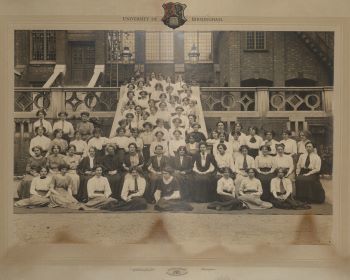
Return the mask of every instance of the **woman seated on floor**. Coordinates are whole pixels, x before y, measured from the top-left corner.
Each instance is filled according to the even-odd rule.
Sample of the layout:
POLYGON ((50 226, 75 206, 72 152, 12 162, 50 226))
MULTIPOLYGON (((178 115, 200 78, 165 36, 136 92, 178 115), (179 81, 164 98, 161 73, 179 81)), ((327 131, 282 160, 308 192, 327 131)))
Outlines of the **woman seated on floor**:
POLYGON ((217 185, 217 201, 210 203, 207 207, 208 209, 225 210, 236 210, 245 209, 246 207, 240 200, 236 198, 236 194, 234 182, 233 178, 231 178, 231 173, 232 175, 231 169, 226 167, 223 171, 223 176, 218 180, 217 185))
POLYGON ((305 146, 307 153, 301 154, 297 164, 297 168, 296 173, 297 175, 295 185, 296 183, 296 198, 301 201, 309 203, 324 203, 325 199, 325 192, 323 188, 319 178, 319 174, 321 167, 321 160, 319 156, 314 152, 314 144, 310 141, 305 144, 305 146))
POLYGON ((286 171, 282 168, 277 168, 277 176, 271 180, 271 190, 272 196, 270 201, 275 208, 286 209, 310 209, 311 207, 307 205, 292 198, 292 184, 291 180, 285 177, 286 171))
POLYGON ((260 198, 263 192, 261 183, 256 177, 255 179, 256 174, 256 170, 253 168, 248 168, 247 171, 248 177, 244 178, 241 183, 239 191, 239 199, 245 203, 251 209, 265 209, 272 208, 273 206, 270 202, 266 202, 261 200, 260 198))
POLYGON ((30 188, 30 198, 23 199, 15 203, 16 208, 17 207, 42 207, 47 206, 50 202, 49 195, 50 197, 50 187, 52 178, 47 176, 48 174, 48 168, 44 166, 43 167, 39 167, 38 170, 39 176, 36 177, 32 180, 30 188))
POLYGON ((140 176, 139 172, 137 167, 132 167, 130 170, 130 175, 125 177, 122 190, 121 197, 122 200, 118 201, 114 201, 114 202, 104 206, 101 209, 113 211, 122 211, 145 210, 147 207, 147 203, 143 196, 145 192, 146 188, 146 181, 144 177, 140 176))
POLYGON ((172 168, 168 166, 163 170, 162 175, 162 179, 157 182, 156 191, 154 195, 156 202, 154 209, 160 211, 192 211, 193 207, 189 204, 181 200, 180 187, 178 181, 172 176, 173 170, 172 168))
POLYGON ((38 170, 42 167, 46 166, 47 162, 47 158, 42 155, 42 148, 39 146, 34 146, 32 149, 34 155, 29 158, 26 167, 26 173, 23 178, 20 184, 18 189, 18 193, 19 199, 23 199, 28 198, 30 197, 30 193, 31 183, 33 179, 39 175, 38 170))
POLYGON ((67 173, 69 167, 65 164, 60 164, 59 169, 60 173, 53 175, 50 190, 50 201, 49 207, 58 207, 74 209, 81 210, 86 210, 87 208, 86 206, 80 203, 73 197, 72 192, 72 188, 73 182, 71 178, 67 173))
POLYGON ((88 202, 84 204, 89 207, 97 208, 101 208, 106 206, 112 202, 113 201, 118 201, 115 199, 110 197, 112 193, 108 179, 106 177, 102 176, 103 171, 103 167, 101 165, 97 165, 95 168, 95 176, 89 179, 87 183, 88 201, 88 202))

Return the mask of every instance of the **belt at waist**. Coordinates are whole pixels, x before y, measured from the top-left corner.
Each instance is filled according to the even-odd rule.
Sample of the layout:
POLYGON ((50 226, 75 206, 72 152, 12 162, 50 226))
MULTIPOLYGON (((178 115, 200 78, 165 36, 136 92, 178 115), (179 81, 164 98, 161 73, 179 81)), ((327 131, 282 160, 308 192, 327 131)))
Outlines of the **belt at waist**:
POLYGON ((130 191, 129 190, 128 195, 137 193, 139 191, 133 190, 135 191, 130 191))
POLYGON ((283 195, 287 194, 285 193, 287 192, 277 192, 277 194, 278 196, 283 195))
POLYGON ((285 155, 291 155, 291 153, 284 152, 285 155))
POLYGON ((94 193, 100 194, 104 194, 104 191, 94 191, 94 193))
POLYGON ((272 168, 270 167, 264 167, 259 169, 264 172, 271 171, 272 168))
POLYGON ((242 192, 246 194, 247 192, 248 194, 251 193, 257 193, 257 190, 246 190, 242 192))
POLYGON ((37 193, 42 196, 46 195, 48 192, 49 191, 40 190, 36 190, 37 193))

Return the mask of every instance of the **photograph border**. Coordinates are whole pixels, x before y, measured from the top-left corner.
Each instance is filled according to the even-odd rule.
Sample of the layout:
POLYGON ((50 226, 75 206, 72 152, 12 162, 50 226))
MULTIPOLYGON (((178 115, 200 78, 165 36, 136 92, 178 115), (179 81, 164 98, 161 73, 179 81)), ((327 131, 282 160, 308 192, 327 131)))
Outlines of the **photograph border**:
MULTIPOLYGON (((334 132, 333 210, 332 246, 322 245, 274 246, 269 248, 263 245, 242 246, 236 245, 224 247, 221 251, 217 248, 209 258, 207 253, 198 253, 208 246, 201 247, 197 244, 187 244, 185 252, 178 244, 169 245, 148 245, 140 244, 113 246, 116 252, 130 250, 129 254, 108 253, 112 248, 82 244, 73 244, 74 240, 63 240, 62 244, 32 245, 19 247, 11 243, 13 211, 12 199, 13 191, 11 187, 13 166, 13 97, 14 83, 13 74, 14 38, 13 30, 18 29, 30 29, 43 27, 47 29, 82 30, 132 29, 155 30, 161 31, 169 29, 158 22, 154 24, 146 25, 142 23, 126 23, 122 21, 122 16, 57 16, 53 17, 43 16, 8 16, 1 19, 1 49, 7 50, 1 53, 1 59, 7 67, 1 67, 0 71, 3 97, 1 105, 1 125, 2 131, 9 132, 4 142, 6 158, 1 164, 1 175, 3 186, 0 191, 1 206, 1 231, 0 235, 1 245, 1 252, 9 262, 16 262, 24 260, 35 253, 31 260, 37 263, 109 263, 130 264, 130 260, 136 264, 167 264, 175 261, 186 264, 201 263, 199 264, 230 263, 231 259, 241 258, 242 262, 249 260, 249 263, 254 265, 268 263, 287 265, 291 262, 312 264, 329 263, 337 263, 350 254, 349 241, 350 237, 349 222, 350 206, 349 208, 350 193, 348 189, 349 173, 347 169, 349 150, 349 126, 347 120, 349 116, 349 96, 345 94, 349 91, 349 20, 344 18, 287 18, 223 17, 223 22, 212 24, 192 23, 188 21, 180 30, 194 30, 210 28, 215 26, 214 30, 246 31, 253 30, 276 31, 293 31, 297 30, 308 31, 335 31, 335 56, 334 89, 335 95, 333 100, 334 132), (263 253, 272 249, 274 253, 263 253)), ((160 215, 177 215, 169 213, 160 215)))

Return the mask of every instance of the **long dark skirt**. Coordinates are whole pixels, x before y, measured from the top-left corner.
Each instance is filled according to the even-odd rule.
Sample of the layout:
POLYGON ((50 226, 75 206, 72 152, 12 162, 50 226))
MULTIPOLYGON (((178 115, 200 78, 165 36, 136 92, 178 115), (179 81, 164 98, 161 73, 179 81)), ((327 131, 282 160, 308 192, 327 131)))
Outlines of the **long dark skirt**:
POLYGON ((193 209, 193 207, 189 204, 188 203, 181 200, 165 200, 164 198, 160 198, 154 207, 155 210, 160 211, 192 211, 193 209))
POLYGON ((270 201, 273 205, 275 208, 284 209, 290 209, 297 210, 310 209, 311 207, 305 203, 295 200, 290 196, 287 199, 283 200, 278 199, 274 197, 272 197, 270 201))
POLYGON ((162 178, 162 175, 155 174, 150 172, 148 175, 148 179, 145 175, 146 180, 147 178, 149 182, 146 187, 145 191, 144 196, 147 201, 147 202, 151 203, 155 202, 154 193, 155 195, 156 188, 158 184, 162 178))
POLYGON ((109 182, 112 193, 112 197, 119 200, 121 195, 123 179, 122 174, 118 173, 117 174, 111 175, 106 174, 105 176, 109 182))
POLYGON ((192 201, 200 203, 211 202, 216 200, 217 193, 216 192, 216 180, 215 176, 211 173, 212 174, 199 174, 195 173, 193 177, 193 192, 192 201))
POLYGON ((78 201, 82 202, 86 203, 88 200, 87 183, 89 179, 93 177, 93 175, 80 175, 80 182, 78 192, 76 197, 78 201))
POLYGON ((30 197, 30 191, 31 183, 34 177, 34 176, 27 174, 20 183, 17 191, 19 199, 25 199, 30 197))
POLYGON ((127 202, 122 200, 118 201, 115 201, 111 203, 109 203, 101 207, 101 209, 111 211, 127 211, 144 210, 147 208, 147 204, 146 200, 142 197, 135 197, 128 201, 127 202))
POLYGON ((304 202, 311 203, 315 203, 319 204, 324 203, 325 199, 325 192, 320 181, 319 176, 318 174, 311 174, 313 175, 306 176, 300 175, 296 177, 296 183, 295 181, 296 189, 296 199, 304 202))
POLYGON ((218 201, 215 201, 209 204, 208 204, 207 208, 209 209, 224 210, 224 211, 237 210, 245 209, 244 203, 230 195, 224 195, 220 194, 216 197, 218 197, 218 201))
POLYGON ((191 201, 193 196, 193 174, 184 174, 186 175, 180 174, 175 174, 174 177, 179 181, 181 199, 187 201, 191 201))
POLYGON ((260 180, 262 185, 263 190, 263 194, 261 196, 261 200, 266 201, 270 201, 270 200, 272 197, 270 183, 271 185, 271 180, 275 177, 273 173, 268 174, 264 175, 266 174, 257 173, 257 174, 256 178, 260 180))
MULTIPOLYGON (((150 145, 144 145, 142 152, 143 154, 145 164, 146 163, 148 163, 150 159, 150 145)), ((143 167, 146 168, 146 165, 143 167)))

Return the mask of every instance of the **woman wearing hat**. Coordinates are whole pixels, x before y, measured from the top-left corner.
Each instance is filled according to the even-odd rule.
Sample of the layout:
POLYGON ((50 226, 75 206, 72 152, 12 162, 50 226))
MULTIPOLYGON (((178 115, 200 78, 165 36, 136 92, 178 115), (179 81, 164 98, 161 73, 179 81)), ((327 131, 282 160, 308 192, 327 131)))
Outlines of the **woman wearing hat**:
POLYGON ((39 169, 46 166, 47 162, 47 158, 42 155, 42 148, 39 146, 33 146, 32 149, 33 155, 29 158, 28 158, 26 166, 26 173, 19 186, 18 193, 18 195, 20 199, 29 198, 30 194, 30 186, 33 179, 39 175, 39 169))
POLYGON ((273 205, 269 202, 262 201, 260 198, 263 192, 260 180, 259 180, 255 177, 256 175, 256 170, 253 168, 248 168, 247 171, 248 176, 243 179, 240 186, 239 191, 239 200, 243 201, 249 208, 250 209, 268 209, 273 207, 273 205))
POLYGON ((152 128, 153 130, 153 125, 149 122, 144 122, 143 125, 144 131, 140 134, 140 138, 142 139, 144 144, 142 153, 146 162, 150 159, 150 147, 153 141, 154 136, 153 135, 152 128))
POLYGON ((234 182, 234 175, 229 168, 223 168, 223 176, 218 180, 216 192, 217 192, 217 201, 211 202, 213 203, 208 204, 207 208, 221 211, 222 210, 226 211, 235 210, 239 210, 247 208, 240 200, 236 198, 236 188, 234 182))
POLYGON ((199 148, 200 152, 193 156, 194 167, 193 165, 194 176, 193 201, 201 203, 214 201, 216 196, 215 187, 216 179, 214 174, 216 167, 216 163, 213 155, 207 152, 207 146, 205 142, 201 142, 203 143, 199 143, 199 148))
POLYGON ((153 209, 160 211, 192 211, 193 207, 189 204, 185 202, 181 199, 180 188, 179 184, 177 180, 173 175, 173 169, 170 167, 166 167, 162 172, 162 177, 156 184, 156 190, 154 196, 156 203, 153 209))
POLYGON ((76 129, 76 130, 80 132, 81 136, 81 137, 84 141, 88 141, 92 136, 94 128, 94 125, 89 121, 90 113, 85 111, 86 112, 81 112, 80 117, 81 115, 81 122, 78 123, 76 129))
POLYGON ((151 144, 150 149, 150 155, 153 156, 155 155, 155 147, 159 145, 161 145, 163 148, 163 152, 164 156, 169 156, 168 141, 166 140, 164 140, 164 133, 162 130, 158 130, 154 135, 155 135, 155 139, 154 140, 151 144))
POLYGON ((49 150, 51 142, 51 140, 47 137, 44 135, 45 131, 45 127, 39 126, 35 129, 36 136, 35 137, 31 139, 30 143, 29 152, 31 156, 34 156, 33 147, 38 146, 40 146, 42 149, 42 155, 45 156, 49 150))
POLYGON ((41 109, 36 112, 36 116, 38 117, 38 120, 33 123, 33 130, 35 131, 37 127, 44 127, 45 129, 45 133, 48 133, 46 134, 51 135, 52 131, 53 131, 51 123, 49 121, 45 120, 45 118, 47 114, 45 110, 43 109, 41 109))
POLYGON ((261 199, 265 201, 270 201, 271 198, 270 185, 271 180, 274 178, 274 172, 275 170, 273 157, 270 154, 271 150, 270 146, 264 145, 260 147, 260 155, 258 155, 255 159, 255 165, 257 172, 257 173, 256 177, 261 181, 263 192, 261 199))
POLYGON ((54 123, 53 127, 53 131, 57 130, 55 129, 61 129, 63 132, 63 136, 61 137, 67 141, 67 142, 71 141, 69 140, 74 137, 74 129, 72 123, 71 123, 66 120, 68 116, 67 112, 61 111, 63 112, 58 113, 58 116, 60 120, 54 123))

